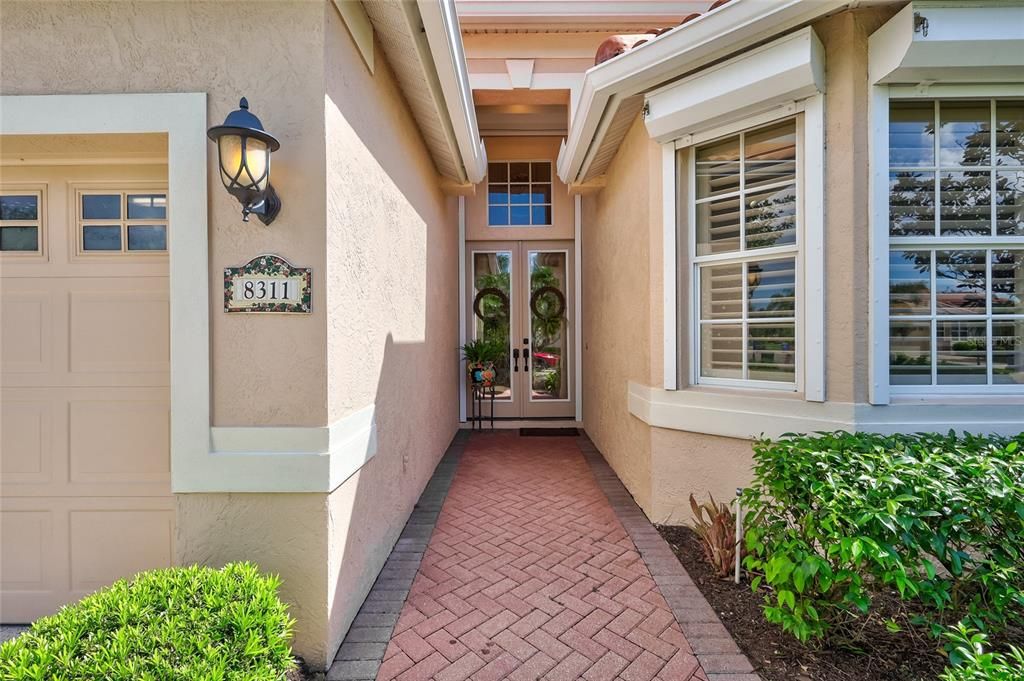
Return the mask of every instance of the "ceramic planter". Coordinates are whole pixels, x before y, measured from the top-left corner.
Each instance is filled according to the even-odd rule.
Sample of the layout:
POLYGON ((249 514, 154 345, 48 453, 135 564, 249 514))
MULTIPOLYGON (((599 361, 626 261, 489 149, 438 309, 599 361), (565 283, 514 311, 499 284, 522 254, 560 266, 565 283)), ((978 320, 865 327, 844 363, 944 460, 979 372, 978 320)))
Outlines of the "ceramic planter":
POLYGON ((483 387, 489 387, 493 385, 496 374, 493 362, 469 362, 467 365, 467 371, 470 379, 473 384, 483 387))

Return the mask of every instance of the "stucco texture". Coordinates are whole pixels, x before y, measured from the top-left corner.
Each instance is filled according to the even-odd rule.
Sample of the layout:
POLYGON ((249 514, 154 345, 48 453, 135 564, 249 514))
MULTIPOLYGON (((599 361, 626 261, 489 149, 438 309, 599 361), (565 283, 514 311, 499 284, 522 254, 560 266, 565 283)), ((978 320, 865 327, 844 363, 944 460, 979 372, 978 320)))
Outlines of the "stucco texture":
POLYGON ((488 205, 488 190, 486 180, 478 185, 474 194, 466 197, 466 241, 499 240, 515 240, 574 239, 573 197, 569 195, 566 185, 559 179, 554 169, 562 138, 548 137, 515 136, 511 137, 491 137, 484 140, 488 160, 492 162, 526 160, 535 161, 550 161, 552 165, 552 225, 537 227, 489 227, 487 209, 488 205))
POLYGON ((378 453, 366 466, 330 494, 182 494, 177 496, 177 561, 218 564, 247 559, 283 577, 282 594, 298 621, 294 649, 314 668, 325 668, 458 424, 458 284, 456 199, 441 194, 439 177, 379 45, 373 74, 365 65, 332 2, 27 2, 11 0, 0 9, 0 91, 4 94, 207 92, 209 124, 220 123, 243 95, 282 147, 273 155, 271 179, 284 205, 274 224, 242 223, 240 206, 220 185, 214 144, 208 146, 212 421, 215 426, 324 426, 375 403, 378 453), (264 253, 275 253, 313 272, 312 315, 224 315, 222 271, 264 253))
POLYGON ((254 220, 242 223, 239 203, 221 188, 214 144, 209 144, 208 171, 212 383, 213 425, 323 425, 326 419, 325 268, 324 237, 325 195, 323 179, 323 4, 307 2, 103 2, 36 2, 13 0, 3 2, 1 27, 0 94, 42 94, 206 92, 209 121, 220 123, 244 95, 267 129, 281 140, 281 149, 272 156, 271 180, 283 202, 282 212, 270 228, 254 220), (277 253, 297 266, 313 268, 313 314, 307 316, 223 315, 222 267, 240 265, 263 253, 277 253), (267 395, 267 385, 273 386, 273 399, 248 399, 252 395, 267 395))
POLYGON ((627 402, 627 382, 649 383, 651 360, 651 310, 650 225, 654 217, 648 197, 658 180, 651 177, 651 156, 660 157, 660 148, 649 139, 639 118, 629 131, 607 173, 607 187, 599 193, 583 197, 582 258, 583 314, 583 423, 588 434, 644 510, 650 513, 652 499, 650 426, 630 414, 627 402))
POLYGON ((374 74, 366 68, 335 8, 327 3, 325 27, 325 89, 327 228, 326 235, 328 410, 331 421, 374 403, 379 436, 376 456, 329 497, 328 602, 330 615, 329 648, 337 648, 396 540, 416 500, 458 427, 458 252, 457 199, 441 193, 440 179, 383 53, 377 48, 374 74))

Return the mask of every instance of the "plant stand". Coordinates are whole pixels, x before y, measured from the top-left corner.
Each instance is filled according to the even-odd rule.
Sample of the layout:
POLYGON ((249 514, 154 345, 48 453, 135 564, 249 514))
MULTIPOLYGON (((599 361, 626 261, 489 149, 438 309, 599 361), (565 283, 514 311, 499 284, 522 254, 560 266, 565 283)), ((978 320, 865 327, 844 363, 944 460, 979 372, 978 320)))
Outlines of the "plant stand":
POLYGON ((492 385, 488 387, 478 384, 471 384, 472 393, 471 398, 471 415, 470 419, 474 430, 483 428, 483 406, 489 396, 490 408, 490 428, 494 430, 494 411, 495 387, 492 385))

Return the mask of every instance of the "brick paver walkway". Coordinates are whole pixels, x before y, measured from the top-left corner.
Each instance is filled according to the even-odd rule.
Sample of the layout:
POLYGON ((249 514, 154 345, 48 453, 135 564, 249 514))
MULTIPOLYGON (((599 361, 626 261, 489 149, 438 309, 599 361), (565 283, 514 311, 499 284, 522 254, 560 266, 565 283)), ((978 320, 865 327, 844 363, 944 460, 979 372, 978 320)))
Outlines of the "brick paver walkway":
POLYGON ((382 681, 520 679, 677 681, 708 680, 653 577, 594 478, 574 438, 520 438, 513 432, 474 437, 470 439, 375 678, 382 681))

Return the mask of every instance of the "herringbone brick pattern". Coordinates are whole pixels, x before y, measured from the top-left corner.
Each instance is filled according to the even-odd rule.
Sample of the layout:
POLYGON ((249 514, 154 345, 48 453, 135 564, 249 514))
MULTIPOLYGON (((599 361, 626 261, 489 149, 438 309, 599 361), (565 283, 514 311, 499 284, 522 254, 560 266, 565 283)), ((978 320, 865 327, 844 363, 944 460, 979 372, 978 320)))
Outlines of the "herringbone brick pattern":
POLYGON ((708 681, 663 595, 597 483, 573 438, 520 438, 512 432, 472 438, 468 444, 380 666, 376 679, 456 681, 502 679, 524 680, 651 681, 708 681))

